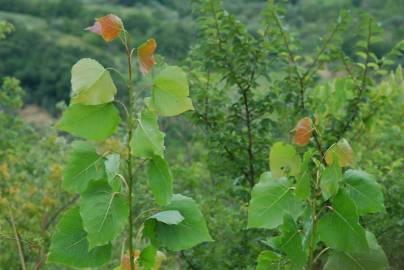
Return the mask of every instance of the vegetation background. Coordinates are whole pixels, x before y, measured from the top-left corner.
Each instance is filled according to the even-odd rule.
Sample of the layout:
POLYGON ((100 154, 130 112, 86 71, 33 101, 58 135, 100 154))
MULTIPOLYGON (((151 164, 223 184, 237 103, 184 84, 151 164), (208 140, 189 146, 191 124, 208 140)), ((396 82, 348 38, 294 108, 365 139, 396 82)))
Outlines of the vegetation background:
MULTIPOLYGON (((66 149, 72 138, 57 133, 54 126, 70 95, 70 68, 81 57, 97 58, 105 66, 119 66, 125 63, 117 43, 106 44, 94 35, 82 30, 97 17, 110 13, 120 15, 137 45, 153 36, 158 42, 158 54, 166 56, 157 60, 188 67, 192 76, 196 76, 193 68, 204 54, 197 46, 204 43, 199 33, 202 23, 193 9, 195 1, 177 0, 0 0, 0 87, 0 269, 20 269, 16 244, 13 238, 13 223, 17 228, 22 240, 24 253, 31 270, 41 263, 42 254, 46 254, 52 229, 60 214, 75 199, 61 189, 61 169, 66 159, 66 149)), ((164 120, 161 124, 168 137, 168 157, 173 167, 176 190, 191 194, 200 204, 215 242, 203 244, 189 251, 170 255, 165 269, 251 269, 262 246, 260 233, 246 231, 246 210, 248 199, 248 188, 243 183, 243 175, 238 172, 233 163, 223 161, 222 154, 214 149, 221 143, 220 134, 207 134, 198 111, 188 113, 182 118, 164 120)), ((354 148, 358 167, 374 174, 384 187, 386 202, 386 213, 372 215, 363 220, 374 232, 386 253, 392 269, 404 269, 404 198, 403 165, 404 139, 402 134, 403 98, 403 82, 399 81, 397 89, 378 105, 373 117, 363 128, 360 123, 350 137, 355 139, 354 148)), ((285 5, 285 22, 299 44, 303 56, 316 49, 318 37, 328 31, 328 27, 338 16, 341 10, 350 10, 353 17, 368 11, 384 28, 383 41, 372 48, 377 56, 385 54, 404 37, 404 2, 400 0, 293 0, 285 5)), ((239 20, 253 36, 262 25, 260 13, 265 9, 267 0, 224 0, 224 8, 239 20)), ((268 120, 258 123, 257 136, 263 138, 262 145, 266 144, 266 135, 274 132, 265 128, 287 117, 287 113, 279 115, 271 115, 268 120)), ((201 99, 200 82, 194 78, 191 82, 191 97, 199 106, 201 99)), ((354 45, 355 33, 347 30, 343 50, 349 55, 354 45)), ((339 74, 323 69, 318 80, 325 83, 333 81, 339 74)), ((147 204, 149 194, 140 196, 145 189, 139 188, 137 204, 147 204)), ((378 89, 391 87, 386 78, 376 81, 378 89)), ((105 147, 121 147, 119 139, 106 141, 105 147)), ((259 145, 257 152, 267 158, 268 146, 259 145)), ((55 265, 42 265, 40 269, 66 269, 55 265)), ((226 104, 232 96, 223 97, 213 96, 226 104)), ((403 58, 398 58, 395 67, 404 64, 403 58)), ((283 104, 284 97, 270 96, 283 104)), ((145 176, 138 181, 145 186, 145 176)), ((243 168, 245 162, 241 159, 238 164, 243 168)), ((144 85, 146 90, 147 82, 139 82, 144 85)))

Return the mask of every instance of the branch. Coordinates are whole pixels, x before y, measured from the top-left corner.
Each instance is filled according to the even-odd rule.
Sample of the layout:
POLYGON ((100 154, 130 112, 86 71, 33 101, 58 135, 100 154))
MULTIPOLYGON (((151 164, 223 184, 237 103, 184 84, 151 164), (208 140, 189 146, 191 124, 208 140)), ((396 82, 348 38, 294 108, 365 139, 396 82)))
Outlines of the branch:
POLYGON ((271 10, 272 14, 275 19, 276 24, 280 32, 285 44, 288 55, 288 59, 289 59, 288 63, 289 69, 289 78, 291 78, 290 69, 294 69, 300 88, 300 106, 303 111, 305 107, 304 102, 304 89, 305 91, 304 79, 300 73, 298 69, 294 54, 290 46, 289 40, 287 35, 283 28, 283 26, 275 10, 272 8, 271 10), (293 64, 293 68, 291 64, 291 62, 293 64))
POLYGON ((47 218, 47 216, 46 215, 41 226, 43 230, 44 230, 48 229, 50 225, 52 225, 59 215, 71 205, 75 203, 79 197, 79 195, 76 195, 66 203, 59 208, 60 209, 57 209, 51 217, 52 218, 47 218))
POLYGON ((327 40, 324 42, 322 47, 319 52, 316 56, 314 61, 313 62, 306 71, 303 76, 303 81, 311 76, 312 69, 316 67, 319 60, 321 56, 322 56, 329 44, 332 40, 337 32, 339 28, 341 23, 339 22, 338 21, 332 32, 329 36, 327 40))
POLYGON ((14 216, 12 211, 10 207, 7 205, 11 222, 12 227, 14 236, 16 241, 19 256, 22 269, 22 270, 26 270, 27 269, 26 266, 25 258, 22 245, 21 242, 17 229, 14 216))
POLYGON ((347 132, 351 125, 357 117, 359 112, 359 106, 361 102, 362 96, 367 87, 368 72, 369 68, 370 50, 371 41, 372 33, 372 20, 373 19, 369 18, 368 33, 367 42, 366 53, 365 68, 362 76, 362 80, 361 84, 359 88, 358 95, 351 105, 350 106, 352 109, 352 114, 348 116, 348 119, 346 119, 345 124, 337 137, 339 139, 343 137, 346 132, 347 132))

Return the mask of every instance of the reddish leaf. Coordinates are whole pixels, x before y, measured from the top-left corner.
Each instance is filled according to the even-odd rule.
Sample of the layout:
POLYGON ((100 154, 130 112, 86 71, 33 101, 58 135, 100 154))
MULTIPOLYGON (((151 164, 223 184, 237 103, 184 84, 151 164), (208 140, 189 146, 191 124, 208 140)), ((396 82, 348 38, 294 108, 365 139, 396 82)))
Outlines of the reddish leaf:
POLYGON ((295 134, 293 142, 298 145, 303 146, 308 144, 312 134, 312 122, 310 118, 309 117, 305 117, 298 121, 296 128, 295 129, 295 134))
MULTIPOLYGON (((126 270, 130 270, 130 260, 129 255, 125 255, 122 257, 121 264, 122 268, 126 270)), ((133 269, 137 270, 138 268, 138 264, 137 262, 140 255, 140 250, 136 249, 133 253, 135 265, 135 268, 133 269)))
POLYGON ((157 45, 155 39, 148 39, 147 42, 143 43, 137 50, 139 62, 140 69, 143 75, 145 75, 152 69, 155 64, 154 53, 156 49, 157 45))
POLYGON ((96 19, 96 21, 93 26, 88 27, 86 30, 90 31, 99 35, 103 37, 104 40, 108 42, 113 40, 118 37, 123 30, 124 29, 123 24, 121 20, 118 16, 111 14, 110 15, 104 16, 96 19))

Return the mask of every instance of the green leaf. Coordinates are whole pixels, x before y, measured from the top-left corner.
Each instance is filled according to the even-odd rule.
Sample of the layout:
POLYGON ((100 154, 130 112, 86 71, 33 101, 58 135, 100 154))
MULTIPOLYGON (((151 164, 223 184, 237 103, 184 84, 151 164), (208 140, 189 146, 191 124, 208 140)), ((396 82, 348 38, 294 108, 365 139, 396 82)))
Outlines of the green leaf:
POLYGON ((132 150, 132 154, 137 157, 152 157, 156 156, 164 157, 164 138, 165 134, 160 131, 159 128, 156 114, 150 111, 144 111, 140 113, 138 121, 138 125, 133 135, 131 143, 132 150))
POLYGON ((339 166, 342 167, 353 166, 354 162, 353 151, 349 143, 346 139, 342 138, 342 139, 335 144, 334 144, 327 150, 325 154, 325 158, 326 162, 330 165, 335 161, 333 159, 335 155, 338 159, 339 166))
POLYGON ((323 171, 321 175, 320 182, 320 187, 322 191, 322 194, 325 200, 327 200, 338 193, 339 185, 339 184, 342 179, 342 172, 341 168, 337 162, 333 162, 332 164, 326 167, 323 171))
POLYGON ((281 235, 273 238, 272 241, 276 247, 276 248, 280 250, 286 254, 290 261, 291 269, 298 270, 302 269, 306 263, 308 256, 304 250, 302 244, 302 238, 301 233, 293 219, 290 215, 285 215, 283 224, 280 228, 281 235))
POLYGON ((80 193, 86 189, 88 184, 92 180, 103 178, 105 174, 105 170, 103 162, 103 157, 98 155, 95 148, 92 144, 86 142, 80 141, 76 141, 72 143, 72 152, 70 153, 68 162, 66 166, 63 171, 63 180, 62 184, 63 188, 68 191, 75 192, 80 192, 80 193))
POLYGON ((314 150, 310 150, 304 153, 303 160, 299 175, 298 175, 297 179, 296 188, 296 196, 297 196, 302 199, 306 199, 310 197, 311 192, 310 188, 310 184, 312 180, 311 173, 310 175, 309 165, 313 156, 315 152, 314 150))
POLYGON ((269 164, 271 171, 273 179, 277 179, 283 176, 297 176, 300 171, 300 165, 301 161, 295 150, 293 146, 286 144, 282 142, 277 142, 272 146, 269 157, 269 164))
POLYGON ((117 192, 113 192, 112 188, 108 184, 106 180, 102 180, 100 181, 95 181, 90 183, 87 189, 82 194, 80 201, 80 213, 83 219, 83 226, 88 235, 87 237, 90 245, 90 249, 97 246, 103 245, 115 239, 122 231, 125 227, 129 211, 129 209, 125 197, 121 194, 117 192))
POLYGON ((143 249, 142 250, 140 254, 139 260, 139 264, 142 270, 152 270, 156 260, 156 256, 157 252, 156 248, 151 245, 149 245, 143 249))
POLYGON ((121 180, 116 177, 119 172, 120 162, 120 155, 118 154, 112 154, 107 156, 105 162, 104 161, 108 182, 110 186, 111 186, 114 191, 120 191, 121 187, 121 180))
POLYGON ((262 228, 273 229, 282 224, 284 214, 290 214, 293 218, 297 218, 301 214, 302 210, 301 203, 294 195, 291 187, 286 178, 282 178, 274 181, 270 173, 266 172, 261 175, 259 183, 253 187, 250 203, 248 210, 248 228, 262 228))
POLYGON ((56 228, 56 231, 52 238, 51 242, 50 251, 48 257, 48 262, 57 263, 79 268, 99 267, 107 263, 111 257, 111 245, 110 243, 106 245, 97 247, 91 250, 88 249, 87 235, 82 226, 82 220, 77 206, 67 211, 61 219, 56 228))
POLYGON ((149 182, 150 188, 156 200, 159 205, 164 206, 168 204, 172 196, 172 188, 173 190, 172 183, 173 181, 171 172, 167 163, 165 160, 158 156, 154 156, 149 162, 147 167, 147 171, 149 182))
POLYGON ((71 104, 98 105, 113 101, 117 90, 108 71, 98 62, 92 59, 85 58, 78 61, 72 68, 72 76, 71 81, 72 87, 71 100, 71 104))
POLYGON ((373 176, 365 172, 358 170, 349 170, 344 173, 343 179, 349 194, 351 198, 355 203, 357 207, 359 215, 370 213, 374 213, 384 211, 384 200, 382 191, 380 185, 378 184, 373 176))
POLYGON ((175 210, 169 210, 165 211, 159 212, 150 217, 149 219, 154 219, 160 222, 170 225, 176 225, 180 223, 184 220, 184 218, 179 211, 175 210))
POLYGON ((332 248, 340 251, 351 252, 363 251, 368 249, 368 246, 365 235, 365 230, 360 225, 355 204, 343 190, 340 191, 333 200, 332 205, 333 205, 331 211, 323 216, 318 223, 318 231, 319 239, 332 248))
POLYGON ((278 268, 279 261, 281 258, 279 255, 270 250, 265 250, 260 253, 257 259, 257 265, 255 269, 258 270, 277 270, 278 268))
POLYGON ((150 238, 154 246, 161 246, 173 251, 177 251, 191 248, 203 242, 213 241, 208 231, 205 220, 196 203, 192 198, 177 194, 172 197, 170 204, 165 207, 164 210, 178 210, 185 219, 177 225, 169 225, 162 222, 159 222, 154 219, 147 220, 145 224, 145 235, 150 238))
POLYGON ((108 103, 100 105, 89 106, 78 104, 69 106, 65 111, 61 120, 57 126, 59 129, 80 137, 90 140, 98 141, 103 140, 109 137, 114 133, 120 122, 119 112, 112 103, 108 103))
POLYGON ((189 88, 187 78, 185 73, 179 67, 175 66, 169 66, 159 73, 154 81, 154 84, 152 96, 152 106, 160 115, 165 116, 174 116, 182 113, 189 110, 194 110, 191 99, 189 97, 189 88))
POLYGON ((380 246, 379 246, 375 237, 373 234, 367 231, 366 233, 366 237, 369 244, 369 250, 367 253, 366 251, 354 253, 340 252, 336 251, 332 251, 324 267, 324 270, 338 270, 342 269, 347 270, 385 270, 389 269, 388 261, 386 256, 384 252, 380 246))

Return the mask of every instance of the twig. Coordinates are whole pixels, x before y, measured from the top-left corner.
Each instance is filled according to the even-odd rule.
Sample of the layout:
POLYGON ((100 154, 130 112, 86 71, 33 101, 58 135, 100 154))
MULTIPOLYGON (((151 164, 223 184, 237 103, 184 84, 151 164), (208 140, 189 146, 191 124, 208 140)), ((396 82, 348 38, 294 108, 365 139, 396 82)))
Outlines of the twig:
POLYGON ((59 215, 71 205, 76 202, 76 201, 79 197, 79 195, 76 195, 65 204, 55 211, 51 218, 47 218, 46 215, 43 221, 42 226, 43 230, 45 230, 56 220, 59 215))
POLYGON ((371 41, 372 33, 372 21, 370 17, 369 19, 368 31, 367 44, 366 51, 365 68, 362 76, 362 80, 361 84, 359 88, 358 94, 352 104, 350 104, 350 108, 352 108, 352 114, 349 115, 345 122, 345 124, 342 128, 340 132, 339 131, 338 139, 342 138, 358 115, 359 111, 359 107, 362 97, 363 94, 367 87, 367 77, 369 68, 370 50, 371 41))
POLYGON ((21 242, 17 229, 14 216, 12 211, 10 207, 7 204, 7 206, 9 213, 10 218, 13 231, 13 232, 17 246, 22 270, 26 270, 27 269, 26 266, 25 258, 22 245, 21 242))

